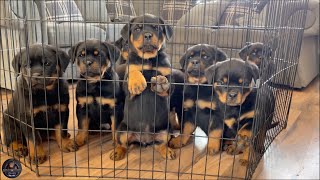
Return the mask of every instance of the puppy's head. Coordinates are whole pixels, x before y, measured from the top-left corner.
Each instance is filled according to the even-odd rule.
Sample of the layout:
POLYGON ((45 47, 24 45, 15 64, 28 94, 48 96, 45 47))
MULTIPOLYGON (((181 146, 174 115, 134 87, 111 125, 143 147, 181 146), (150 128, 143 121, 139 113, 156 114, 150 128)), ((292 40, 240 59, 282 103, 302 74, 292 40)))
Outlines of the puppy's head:
POLYGON ((129 24, 125 25, 121 31, 122 37, 129 42, 129 48, 139 56, 143 59, 147 59, 156 57, 159 50, 162 49, 165 43, 165 39, 170 39, 172 35, 173 31, 171 26, 165 24, 163 19, 159 17, 150 14, 146 14, 141 16, 136 17, 130 20, 129 24))
POLYGON ((246 62, 240 59, 233 59, 219 62, 214 65, 209 67, 206 71, 206 76, 209 83, 214 85, 215 92, 216 92, 221 102, 230 106, 238 106, 242 104, 246 99, 246 98, 251 92, 253 88, 253 82, 259 78, 259 71, 258 67, 254 64, 250 62, 246 62))
POLYGON ((201 44, 190 47, 182 57, 180 60, 180 63, 182 67, 185 71, 187 80, 189 83, 197 84, 195 83, 203 83, 207 82, 207 80, 205 76, 205 69, 214 64, 217 62, 225 60, 227 57, 226 53, 221 50, 215 46, 211 45, 204 44, 201 44))
POLYGON ((269 59, 272 55, 272 50, 270 47, 266 46, 263 45, 265 44, 258 42, 254 43, 252 43, 247 45, 240 50, 239 54, 240 58, 246 61, 250 61, 254 63, 260 68, 263 59, 269 59))
POLYGON ((76 63, 79 69, 81 75, 88 78, 98 80, 104 75, 106 71, 113 67, 114 62, 119 58, 120 54, 120 50, 113 45, 106 42, 99 41, 99 40, 92 39, 80 42, 74 46, 69 50, 69 55, 73 63, 76 63))
POLYGON ((126 62, 129 58, 128 59, 129 55, 129 47, 128 40, 126 40, 122 37, 120 37, 115 43, 114 45, 119 49, 120 49, 121 53, 121 56, 126 62))
POLYGON ((15 55, 14 59, 12 61, 12 65, 17 73, 20 73, 27 84, 31 85, 32 89, 46 89, 50 90, 56 80, 60 77, 67 67, 70 61, 69 56, 62 50, 50 45, 35 44, 26 49, 27 48, 22 49, 19 53, 15 55))

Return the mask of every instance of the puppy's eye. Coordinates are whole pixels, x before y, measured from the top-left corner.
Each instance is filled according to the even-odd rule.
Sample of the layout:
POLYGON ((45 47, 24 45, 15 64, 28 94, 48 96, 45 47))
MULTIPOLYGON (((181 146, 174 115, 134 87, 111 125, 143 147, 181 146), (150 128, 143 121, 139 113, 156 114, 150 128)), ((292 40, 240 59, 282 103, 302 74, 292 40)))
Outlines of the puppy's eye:
POLYGON ((46 66, 50 66, 52 64, 49 62, 45 62, 44 65, 46 66))
POLYGON ((224 82, 223 81, 219 81, 218 80, 217 85, 224 85, 224 82))
POLYGON ((137 32, 140 32, 141 30, 141 28, 137 27, 139 28, 135 28, 136 33, 137 32))
POLYGON ((154 26, 154 28, 157 32, 158 28, 159 30, 158 26, 154 26))

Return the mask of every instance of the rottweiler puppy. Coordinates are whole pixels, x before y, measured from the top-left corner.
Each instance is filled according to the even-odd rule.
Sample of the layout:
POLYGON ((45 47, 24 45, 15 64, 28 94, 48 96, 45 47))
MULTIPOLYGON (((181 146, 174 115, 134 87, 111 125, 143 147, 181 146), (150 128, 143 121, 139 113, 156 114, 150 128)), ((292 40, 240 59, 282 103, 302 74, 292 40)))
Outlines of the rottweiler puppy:
POLYGON ((271 60, 273 53, 272 49, 268 46, 260 42, 256 42, 254 43, 250 43, 244 47, 239 51, 239 57, 245 61, 249 61, 257 65, 260 70, 261 76, 260 74, 260 78, 263 78, 263 80, 267 80, 269 78, 273 75, 275 69, 275 65, 273 61, 271 61, 271 60))
POLYGON ((166 146, 169 139, 168 119, 169 113, 169 97, 173 90, 170 86, 171 64, 168 56, 164 51, 164 47, 165 41, 171 37, 172 33, 172 28, 164 23, 163 19, 150 14, 146 14, 134 18, 130 20, 129 25, 124 26, 121 32, 122 37, 129 42, 129 57, 124 78, 127 82, 122 85, 126 95, 124 111, 124 117, 118 128, 116 148, 111 152, 110 157, 113 160, 120 160, 124 158, 127 151, 127 146, 133 143, 137 143, 144 146, 154 144, 156 150, 160 153, 163 158, 171 159, 175 159, 175 152, 166 146))
MULTIPOLYGON (((268 88, 264 88, 259 95, 259 103, 261 111, 255 109, 256 106, 257 90, 254 84, 259 77, 259 68, 253 63, 234 58, 233 59, 220 62, 210 67, 206 71, 206 75, 208 82, 214 86, 215 95, 217 100, 216 104, 217 108, 216 115, 224 124, 223 139, 236 139, 236 141, 227 143, 226 151, 230 154, 236 154, 243 152, 240 162, 244 165, 248 164, 249 152, 253 147, 249 142, 253 134, 252 131, 254 116, 261 118, 260 120, 255 122, 255 127, 266 127, 266 120, 268 116, 272 115, 274 107, 274 98, 272 92, 268 88)), ((272 118, 268 120, 271 124, 272 118)), ((264 135, 266 131, 260 133, 264 135)), ((262 139, 264 143, 263 137, 259 138, 262 139)), ((259 145, 263 145, 263 143, 259 145)))
POLYGON ((169 142, 169 146, 173 148, 178 148, 184 146, 189 142, 190 136, 198 126, 211 138, 208 145, 208 153, 212 155, 218 152, 220 148, 220 143, 219 139, 222 135, 223 123, 215 123, 216 119, 214 111, 216 110, 216 105, 213 88, 207 85, 207 79, 205 75, 205 69, 217 62, 224 61, 227 57, 226 53, 220 49, 212 45, 200 44, 189 48, 185 54, 182 57, 180 61, 181 65, 185 70, 185 78, 188 85, 185 85, 183 101, 183 120, 181 123, 182 128, 181 135, 173 139, 169 142))
POLYGON ((119 80, 118 76, 114 70, 114 64, 120 55, 119 49, 108 43, 93 39, 91 39, 78 43, 69 50, 69 54, 73 62, 76 63, 79 70, 81 79, 78 81, 76 89, 76 98, 77 102, 76 111, 78 122, 78 128, 79 130, 75 138, 75 141, 78 146, 84 145, 88 137, 88 130, 99 130, 111 128, 114 140, 114 132, 116 125, 117 119, 121 119, 122 105, 118 100, 120 89, 119 80))
POLYGON ((43 163, 46 159, 46 153, 42 144, 44 138, 50 138, 46 135, 53 135, 61 150, 65 152, 76 151, 78 148, 68 136, 67 129, 69 110, 69 96, 67 83, 60 78, 70 62, 69 56, 64 51, 48 45, 35 44, 21 50, 13 59, 12 65, 16 73, 20 73, 17 79, 17 85, 14 93, 3 116, 4 120, 2 129, 4 130, 4 138, 7 146, 18 156, 25 156, 29 154, 30 160, 34 163, 43 163), (51 132, 43 129, 55 129, 51 132), (33 127, 35 128, 33 132, 33 127))

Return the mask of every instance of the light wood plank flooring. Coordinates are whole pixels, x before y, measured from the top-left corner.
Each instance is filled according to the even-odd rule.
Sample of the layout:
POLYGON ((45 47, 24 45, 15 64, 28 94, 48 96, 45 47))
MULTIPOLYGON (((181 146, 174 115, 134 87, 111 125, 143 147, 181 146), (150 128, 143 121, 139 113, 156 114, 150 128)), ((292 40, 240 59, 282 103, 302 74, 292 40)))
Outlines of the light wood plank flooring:
MULTIPOLYGON (((109 134, 100 136, 98 135, 91 136, 88 144, 75 153, 61 153, 54 141, 50 141, 50 160, 38 166, 40 177, 24 166, 20 179, 38 179, 42 177, 46 179, 50 178, 55 179, 57 177, 49 177, 43 175, 74 176, 90 176, 95 180, 100 176, 107 177, 154 178, 161 179, 165 178, 170 179, 203 179, 206 172, 206 179, 216 179, 215 175, 224 176, 232 176, 242 178, 247 168, 239 165, 237 155, 235 158, 224 153, 211 157, 204 154, 200 147, 206 144, 206 139, 200 138, 195 140, 195 145, 191 144, 181 150, 176 150, 181 160, 167 161, 163 160, 157 152, 153 151, 153 147, 141 148, 131 148, 128 158, 114 163, 109 158, 109 153, 113 148, 109 134), (118 167, 116 171, 112 171, 114 167, 118 167), (185 173, 186 174, 178 174, 177 171, 185 173)), ((272 144, 260 162, 253 176, 254 179, 319 179, 319 78, 317 78, 307 88, 294 92, 287 128, 281 132, 272 144)), ((77 124, 75 116, 71 114, 68 128, 73 129, 73 124, 77 124)), ((1 164, 10 157, 2 153, 0 162, 1 164)), ((2 102, 6 102, 8 98, 2 90, 2 102)), ((70 177, 60 177, 57 179, 70 179, 70 177)), ((71 111, 75 108, 70 104, 71 111)), ((1 172, 1 179, 5 178, 1 172)), ((30 166, 26 160, 27 166, 30 166)), ((33 171, 36 168, 32 166, 33 171)), ((70 132, 72 136, 74 132, 70 132)))

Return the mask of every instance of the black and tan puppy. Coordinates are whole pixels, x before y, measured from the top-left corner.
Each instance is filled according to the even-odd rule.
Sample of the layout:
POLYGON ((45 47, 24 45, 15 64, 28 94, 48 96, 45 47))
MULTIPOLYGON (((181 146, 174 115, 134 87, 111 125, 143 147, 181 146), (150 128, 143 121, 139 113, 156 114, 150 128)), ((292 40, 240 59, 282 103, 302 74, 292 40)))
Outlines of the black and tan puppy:
POLYGON ((180 61, 181 65, 185 70, 185 77, 187 85, 185 87, 183 101, 183 106, 184 110, 183 119, 181 123, 182 129, 181 135, 172 139, 169 143, 169 147, 178 148, 187 144, 190 138, 190 136, 198 125, 210 138, 208 146, 208 153, 212 155, 218 152, 220 148, 220 143, 219 139, 222 135, 223 123, 215 123, 216 119, 214 111, 216 110, 216 104, 213 96, 214 94, 213 88, 207 85, 207 79, 205 75, 205 69, 217 62, 224 61, 227 57, 225 53, 217 47, 210 45, 203 44, 190 47, 180 61))
POLYGON ((68 87, 65 81, 59 78, 65 70, 70 61, 68 55, 63 51, 52 46, 46 45, 36 44, 28 47, 28 49, 23 49, 13 58, 12 65, 16 73, 19 73, 16 89, 4 115, 3 129, 5 134, 4 138, 7 146, 11 148, 16 155, 25 155, 29 154, 31 161, 35 163, 43 163, 46 159, 46 153, 42 144, 43 140, 49 137, 45 135, 53 135, 62 151, 67 152, 77 150, 77 146, 68 138, 67 129, 69 110, 69 98, 68 87), (46 128, 56 129, 51 132, 45 131, 46 128), (35 127, 34 135, 32 127, 35 127))
POLYGON ((125 157, 127 150, 127 146, 133 143, 137 143, 144 145, 154 144, 156 149, 164 158, 171 159, 175 159, 175 152, 166 146, 169 139, 168 134, 169 95, 171 94, 170 85, 171 64, 168 56, 164 51, 164 42, 172 36, 172 28, 164 23, 164 19, 148 14, 136 17, 130 20, 129 25, 124 26, 121 32, 122 37, 129 42, 129 57, 126 69, 126 74, 124 78, 127 82, 122 85, 126 95, 123 120, 117 129, 117 145, 114 151, 111 151, 110 158, 114 160, 120 160, 125 157))
POLYGON ((114 136, 115 125, 117 119, 121 119, 122 105, 117 101, 119 96, 120 88, 118 80, 118 76, 113 69, 115 61, 119 58, 120 52, 116 47, 108 43, 97 40, 91 39, 77 44, 70 49, 69 53, 71 60, 77 64, 82 79, 78 81, 76 89, 76 96, 77 104, 76 111, 78 122, 78 127, 79 131, 75 137, 75 141, 78 146, 84 145, 88 136, 88 130, 93 130, 108 129, 110 126, 114 136))
POLYGON ((257 87, 255 87, 254 83, 259 77, 259 68, 253 63, 239 59, 231 59, 216 64, 208 68, 206 72, 207 81, 214 86, 215 93, 217 101, 217 111, 215 112, 217 117, 222 118, 220 121, 224 121, 224 131, 223 138, 237 139, 237 141, 229 143, 226 149, 228 153, 233 154, 233 153, 237 154, 243 152, 240 162, 244 165, 248 164, 249 150, 253 145, 249 145, 249 141, 252 136, 252 132, 253 120, 255 116, 262 118, 260 124, 256 121, 255 127, 262 127, 266 125, 266 116, 273 114, 274 103, 274 99, 271 91, 264 89, 259 96, 259 104, 263 104, 264 108, 260 112, 256 110, 257 87))
POLYGON ((258 42, 254 42, 256 43, 251 43, 242 48, 239 53, 240 58, 244 60, 245 61, 249 61, 257 65, 260 70, 261 76, 260 74, 260 78, 263 78, 263 80, 269 80, 266 78, 270 78, 273 74, 275 69, 274 61, 271 61, 272 55, 273 54, 272 50, 269 46, 263 45, 265 44, 258 42))

